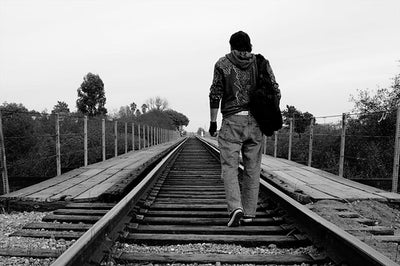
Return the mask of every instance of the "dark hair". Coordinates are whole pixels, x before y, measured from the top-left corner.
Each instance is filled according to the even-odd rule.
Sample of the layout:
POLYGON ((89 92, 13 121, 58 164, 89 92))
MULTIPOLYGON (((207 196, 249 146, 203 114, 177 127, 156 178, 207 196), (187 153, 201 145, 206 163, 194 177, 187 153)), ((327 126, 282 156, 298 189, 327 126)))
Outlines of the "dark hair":
POLYGON ((250 40, 250 38, 248 34, 242 31, 238 31, 231 36, 229 42, 231 46, 231 50, 245 51, 250 52, 252 51, 252 46, 250 40))

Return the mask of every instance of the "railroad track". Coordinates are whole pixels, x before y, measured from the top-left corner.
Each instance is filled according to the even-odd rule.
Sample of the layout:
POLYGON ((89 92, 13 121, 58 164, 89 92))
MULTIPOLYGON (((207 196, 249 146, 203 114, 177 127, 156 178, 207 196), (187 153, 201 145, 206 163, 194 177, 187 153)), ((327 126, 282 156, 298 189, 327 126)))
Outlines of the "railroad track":
POLYGON ((61 255, 56 251, 38 256, 58 257, 53 265, 80 265, 116 263, 121 265, 133 263, 185 263, 284 264, 291 265, 300 264, 323 265, 329 263, 346 263, 350 265, 397 265, 353 237, 324 220, 285 195, 262 179, 256 219, 251 225, 230 228, 226 226, 228 218, 223 185, 220 178, 220 169, 217 150, 196 138, 189 138, 166 157, 124 198, 116 204, 108 203, 73 203, 43 218, 43 222, 28 225, 13 235, 35 237, 46 237, 70 239, 79 239, 68 250, 61 255), (311 254, 298 252, 271 254, 235 254, 212 252, 201 252, 179 253, 164 249, 153 252, 123 249, 131 244, 153 246, 184 245, 191 243, 202 243, 236 245, 255 249, 261 247, 274 247, 291 250, 315 245, 324 252, 311 254))

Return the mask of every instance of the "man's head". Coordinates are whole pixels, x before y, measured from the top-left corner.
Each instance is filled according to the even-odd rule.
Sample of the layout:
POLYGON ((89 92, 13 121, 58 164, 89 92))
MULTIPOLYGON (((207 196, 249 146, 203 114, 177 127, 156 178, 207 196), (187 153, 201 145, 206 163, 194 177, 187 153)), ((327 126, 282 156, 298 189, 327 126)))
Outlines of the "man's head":
POLYGON ((252 51, 252 47, 249 35, 246 33, 242 31, 238 31, 231 36, 229 41, 231 48, 231 50, 245 51, 250 52, 252 51))

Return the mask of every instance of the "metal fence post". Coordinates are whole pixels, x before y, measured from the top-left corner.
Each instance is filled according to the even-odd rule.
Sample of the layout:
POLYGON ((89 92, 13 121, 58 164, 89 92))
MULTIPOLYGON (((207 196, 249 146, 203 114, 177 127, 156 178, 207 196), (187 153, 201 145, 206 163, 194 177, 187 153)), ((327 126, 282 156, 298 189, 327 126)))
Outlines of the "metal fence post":
POLYGON ((87 166, 88 164, 88 117, 86 116, 84 116, 84 166, 87 166))
POLYGON ((147 147, 146 142, 146 127, 144 124, 142 127, 143 135, 142 133, 143 141, 143 148, 146 148, 147 147))
POLYGON ((154 142, 154 127, 151 127, 151 144, 153 147, 155 143, 154 142))
POLYGON ((127 122, 125 122, 125 155, 128 151, 128 135, 127 122))
POLYGON ((150 126, 150 146, 153 146, 154 144, 153 140, 154 138, 153 132, 154 134, 153 128, 154 127, 150 126))
POLYGON ((156 145, 160 144, 159 143, 159 129, 160 128, 156 127, 156 145))
POLYGON ((142 149, 141 148, 141 139, 140 128, 140 124, 138 124, 138 150, 142 149))
POLYGON ((146 148, 146 126, 144 125, 142 125, 142 140, 143 138, 142 148, 146 148))
POLYGON ((143 124, 142 129, 143 133, 142 131, 143 135, 142 133, 143 140, 143 148, 146 148, 147 147, 146 142, 146 126, 144 125, 143 124))
POLYGON ((288 157, 288 160, 291 160, 292 145, 293 131, 293 125, 294 119, 292 118, 290 118, 290 124, 289 139, 288 157))
POLYGON ((104 162, 106 159, 106 148, 105 141, 106 143, 105 127, 105 119, 102 119, 102 157, 104 162))
POLYGON ((397 193, 398 189, 398 181, 399 167, 400 149, 399 145, 400 145, 400 106, 398 106, 397 109, 396 126, 394 154, 393 170, 392 187, 392 192, 393 192, 397 193))
POLYGON ((151 145, 151 126, 147 126, 147 135, 148 139, 147 137, 148 144, 148 147, 152 146, 151 145))
POLYGON ((157 130, 156 132, 156 127, 153 127, 153 145, 157 145, 156 140, 156 134, 157 130))
POLYGON ((146 147, 150 147, 151 145, 151 126, 147 126, 147 140, 148 146, 146 147))
POLYGON ((148 124, 147 126, 147 148, 151 147, 150 146, 150 132, 148 124))
POLYGON ((119 156, 118 155, 118 121, 115 121, 114 124, 114 143, 115 157, 119 156))
POLYGON ((60 139, 60 132, 59 119, 59 115, 57 112, 56 116, 56 120, 55 123, 56 123, 55 127, 56 131, 56 158, 57 172, 57 176, 61 175, 61 156, 60 139))
POLYGON ((274 134, 274 156, 276 159, 277 155, 278 141, 278 131, 275 131, 274 134))
POLYGON ((131 124, 132 130, 132 151, 136 150, 135 149, 135 143, 134 130, 135 132, 134 127, 134 123, 131 124))
POLYGON ((344 167, 344 159, 345 145, 345 141, 346 123, 346 117, 345 113, 342 114, 342 118, 341 127, 342 125, 341 136, 340 152, 339 165, 339 176, 342 177, 343 177, 344 167))
POLYGON ((313 142, 313 134, 314 128, 315 118, 311 118, 310 127, 310 132, 309 147, 308 162, 308 166, 310 166, 311 168, 312 158, 313 142))
POLYGON ((2 177, 2 192, 1 190, 2 194, 7 194, 10 192, 9 187, 8 177, 6 161, 5 146, 3 130, 2 125, 2 120, 1 111, 0 114, 0 160, 0 165, 2 177))

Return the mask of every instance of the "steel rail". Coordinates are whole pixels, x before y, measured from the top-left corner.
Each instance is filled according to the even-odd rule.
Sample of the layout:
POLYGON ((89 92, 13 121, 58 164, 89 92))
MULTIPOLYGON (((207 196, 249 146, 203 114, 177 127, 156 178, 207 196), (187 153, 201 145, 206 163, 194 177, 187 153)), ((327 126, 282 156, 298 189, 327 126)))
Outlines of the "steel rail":
MULTIPOLYGON (((334 224, 325 219, 290 197, 266 181, 267 177, 263 176, 260 179, 260 184, 268 190, 271 197, 275 199, 296 218, 295 223, 309 235, 316 246, 320 245, 325 248, 329 257, 337 264, 358 265, 373 265, 398 266, 398 264, 352 235, 343 230, 334 224)), ((201 138, 197 138, 206 145, 212 148, 215 152, 219 153, 219 149, 212 144, 201 138)), ((242 164, 239 168, 243 169, 242 164)))
POLYGON ((87 258, 91 256, 94 251, 92 250, 94 244, 100 244, 104 241, 107 241, 107 233, 121 222, 121 218, 127 215, 127 214, 140 198, 141 194, 152 180, 154 175, 162 168, 165 163, 187 140, 187 138, 185 138, 154 167, 132 191, 131 191, 108 212, 87 231, 71 246, 59 257, 51 264, 55 266, 83 265, 88 264, 87 258))

